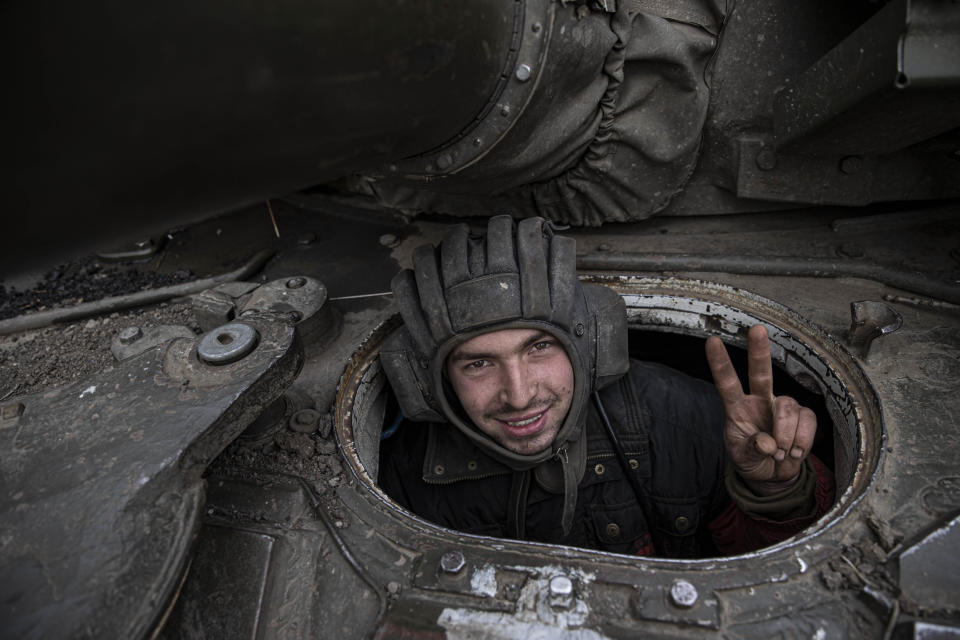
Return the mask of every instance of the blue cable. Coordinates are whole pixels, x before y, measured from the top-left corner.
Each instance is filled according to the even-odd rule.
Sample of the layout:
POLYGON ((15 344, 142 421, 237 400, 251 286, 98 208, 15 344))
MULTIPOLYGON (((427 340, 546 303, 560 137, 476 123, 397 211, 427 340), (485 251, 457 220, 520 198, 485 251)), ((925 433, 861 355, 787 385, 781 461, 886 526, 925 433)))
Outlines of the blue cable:
POLYGON ((387 439, 395 433, 403 419, 402 411, 398 410, 396 417, 390 427, 382 432, 380 439, 382 441, 387 439))

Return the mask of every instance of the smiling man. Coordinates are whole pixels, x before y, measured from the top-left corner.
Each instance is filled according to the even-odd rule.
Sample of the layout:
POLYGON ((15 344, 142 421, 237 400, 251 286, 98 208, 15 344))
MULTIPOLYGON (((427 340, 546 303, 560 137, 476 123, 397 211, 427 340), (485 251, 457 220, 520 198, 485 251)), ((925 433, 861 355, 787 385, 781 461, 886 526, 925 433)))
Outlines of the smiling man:
POLYGON ((555 234, 549 223, 535 217, 516 224, 507 216, 492 217, 486 235, 471 235, 466 224, 453 227, 439 247, 423 246, 414 253, 414 270, 401 271, 392 288, 404 325, 389 338, 380 357, 401 409, 401 424, 382 438, 379 483, 398 503, 434 523, 470 533, 556 543, 633 554, 691 557, 742 552, 777 542, 801 530, 829 509, 833 497, 832 474, 809 454, 816 430, 816 416, 791 398, 774 396, 768 337, 763 327, 753 327, 748 336, 749 394, 745 392, 722 343, 714 337, 707 341, 707 354, 716 387, 660 365, 628 359, 626 314, 622 299, 608 287, 581 284, 576 277, 574 241, 555 234))

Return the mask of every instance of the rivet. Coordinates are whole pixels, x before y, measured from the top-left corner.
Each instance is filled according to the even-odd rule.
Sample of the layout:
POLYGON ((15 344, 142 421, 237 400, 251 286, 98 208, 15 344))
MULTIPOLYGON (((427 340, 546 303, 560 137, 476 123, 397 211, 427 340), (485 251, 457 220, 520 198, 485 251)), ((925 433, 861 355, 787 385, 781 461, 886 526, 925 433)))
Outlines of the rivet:
POLYGON ((118 337, 120 344, 129 345, 137 341, 143 336, 143 332, 139 326, 131 326, 125 328, 119 332, 118 337))
POLYGON ((482 139, 478 137, 472 141, 474 146, 479 148, 482 144, 482 139))
POLYGON ((605 468, 603 464, 601 463, 597 463, 594 468, 594 470, 595 474, 599 475, 603 475, 605 472, 605 468))
POLYGON ((462 552, 458 551, 451 551, 443 554, 440 560, 440 566, 443 572, 450 574, 455 574, 460 572, 465 566, 465 558, 462 552))
POLYGON ((303 287, 307 281, 305 277, 297 277, 289 279, 286 283, 286 287, 289 289, 297 289, 303 287))
POLYGON ((574 332, 576 336, 580 337, 584 335, 585 331, 584 325, 582 323, 578 323, 576 324, 574 332))
POLYGON ((683 580, 676 580, 673 584, 670 590, 670 598, 674 605, 683 608, 688 608, 693 606, 696 602, 698 598, 698 594, 696 589, 690 582, 683 580))
POLYGON ((434 467, 434 471, 435 475, 444 475, 445 471, 445 467, 443 465, 439 464, 434 467))
POLYGON ((542 26, 540 22, 535 22, 531 27, 532 32, 534 33, 538 33, 542 30, 542 26))
POLYGON ((629 459, 629 464, 631 468, 631 469, 636 470, 639 468, 639 462, 635 459, 629 459))
POLYGON ((690 523, 689 519, 684 516, 680 516, 675 519, 675 527, 678 532, 682 533, 688 530, 690 523))
POLYGON ((853 175, 860 172, 863 167, 863 157, 856 155, 850 155, 841 159, 839 166, 841 172, 847 175, 853 175))
POLYGON ((526 64, 522 64, 517 67, 515 74, 516 78, 521 82, 525 82, 529 80, 532 74, 532 70, 530 66, 526 64))
POLYGON ((618 524, 614 523, 609 523, 606 527, 606 533, 609 538, 618 538, 620 535, 620 528, 618 524))
POLYGON ((509 105, 503 105, 500 110, 500 114, 503 116, 507 116, 509 115, 511 110, 509 105))
POLYGON ((437 158, 437 165, 440 170, 445 170, 449 168, 452 164, 452 159, 450 155, 444 154, 437 158))
POLYGON ((304 246, 312 244, 316 239, 316 234, 309 232, 302 234, 298 236, 297 241, 298 244, 304 246))
POLYGON ((467 466, 468 470, 473 471, 474 471, 478 468, 478 464, 475 460, 472 460, 468 461, 467 466))

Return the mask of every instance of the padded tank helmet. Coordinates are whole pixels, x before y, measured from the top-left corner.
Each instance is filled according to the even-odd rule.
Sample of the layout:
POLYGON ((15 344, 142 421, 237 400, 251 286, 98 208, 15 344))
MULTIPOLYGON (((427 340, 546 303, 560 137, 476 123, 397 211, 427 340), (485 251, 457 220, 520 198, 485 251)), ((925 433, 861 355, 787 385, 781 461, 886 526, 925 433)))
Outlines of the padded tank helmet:
MULTIPOLYGON (((584 427, 589 393, 621 377, 628 369, 626 316, 622 298, 608 287, 580 283, 575 273, 575 241, 555 234, 552 224, 540 218, 527 218, 517 224, 507 215, 490 218, 486 235, 471 235, 467 224, 452 226, 438 248, 424 244, 414 252, 413 269, 401 271, 392 281, 392 291, 405 325, 392 334, 381 350, 380 358, 404 416, 417 422, 449 422, 489 454, 517 470, 533 468, 577 443, 584 427), (568 354, 574 371, 574 388, 571 407, 551 447, 529 455, 513 453, 473 426, 462 410, 445 374, 447 356, 460 344, 481 334, 504 329, 541 329, 556 337, 568 354)), ((564 464, 564 484, 569 486, 568 472, 564 464)))

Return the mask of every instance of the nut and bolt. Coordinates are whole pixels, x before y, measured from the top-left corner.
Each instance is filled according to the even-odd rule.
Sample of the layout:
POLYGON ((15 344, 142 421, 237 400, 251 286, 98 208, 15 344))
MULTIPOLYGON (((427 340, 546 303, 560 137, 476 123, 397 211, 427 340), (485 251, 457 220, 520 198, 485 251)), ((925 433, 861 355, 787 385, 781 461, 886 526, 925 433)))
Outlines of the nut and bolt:
POLYGON ((203 335, 200 340, 197 347, 197 353, 200 359, 209 364, 216 365, 224 365, 240 360, 251 352, 257 344, 258 334, 252 326, 239 322, 233 322, 217 328, 203 335))
POLYGON ((307 282, 307 278, 300 276, 289 279, 286 283, 286 288, 291 289, 297 289, 303 287, 307 282))
POLYGON ((144 336, 142 330, 139 326, 131 326, 125 328, 119 332, 118 337, 120 343, 124 345, 128 345, 132 344, 144 336))
POLYGON ((516 78, 521 82, 525 82, 529 80, 532 74, 532 70, 530 66, 526 64, 522 64, 517 67, 515 74, 516 78))
POLYGON ((673 604, 678 607, 685 608, 691 607, 697 602, 698 594, 694 585, 687 581, 683 580, 677 580, 672 585, 670 591, 670 597, 673 604))
POLYGON ((764 171, 769 171, 775 169, 777 162, 777 157, 774 149, 764 148, 756 155, 755 162, 758 168, 764 171))
POLYGON ((290 417, 289 426, 292 431, 303 433, 311 433, 315 431, 321 415, 318 411, 311 409, 303 409, 296 412, 290 417))
POLYGON ((440 566, 443 572, 449 574, 456 574, 463 570, 465 566, 465 558, 462 552, 458 551, 451 551, 443 554, 440 560, 440 566))
POLYGON ((559 575, 551 578, 549 585, 549 602, 551 607, 561 609, 569 609, 573 601, 573 583, 567 576, 559 575))

